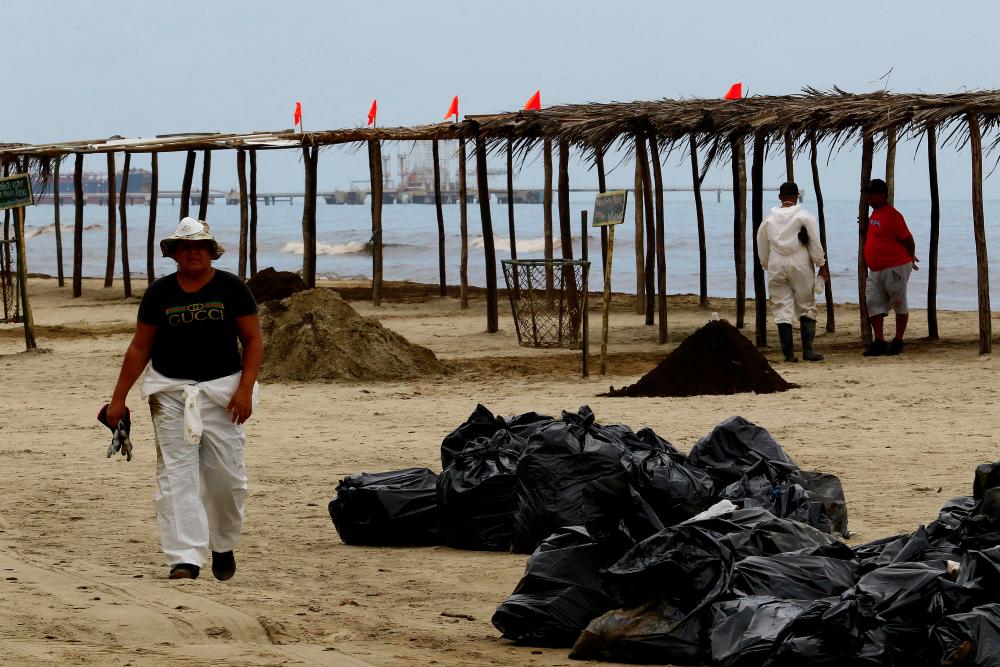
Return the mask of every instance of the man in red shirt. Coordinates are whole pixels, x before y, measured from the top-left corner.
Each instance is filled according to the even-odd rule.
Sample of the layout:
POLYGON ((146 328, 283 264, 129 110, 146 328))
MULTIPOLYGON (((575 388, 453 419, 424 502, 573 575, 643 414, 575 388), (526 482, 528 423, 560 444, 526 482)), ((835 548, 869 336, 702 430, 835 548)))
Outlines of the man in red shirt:
POLYGON ((864 257, 869 269, 866 290, 866 301, 875 338, 864 352, 864 356, 896 355, 903 350, 903 338, 908 320, 907 286, 911 271, 916 268, 915 243, 902 215, 892 206, 888 204, 888 188, 886 183, 879 179, 873 179, 864 191, 867 195, 868 204, 873 210, 870 217, 864 245, 864 257), (896 327, 895 336, 888 345, 884 337, 884 321, 890 308, 895 311, 896 327))

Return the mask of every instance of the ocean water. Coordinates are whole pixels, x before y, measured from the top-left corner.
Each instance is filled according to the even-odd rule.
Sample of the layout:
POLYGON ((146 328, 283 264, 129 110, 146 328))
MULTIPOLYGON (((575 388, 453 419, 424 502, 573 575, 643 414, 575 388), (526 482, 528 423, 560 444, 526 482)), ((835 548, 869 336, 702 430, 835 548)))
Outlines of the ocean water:
MULTIPOLYGON (((434 205, 387 205, 383 206, 384 279, 436 283, 438 279, 437 225, 434 205)), ((371 238, 370 207, 355 205, 327 205, 320 199, 317 205, 318 274, 343 278, 371 278, 372 258, 365 245, 371 238)), ((971 310, 977 307, 975 247, 971 219, 971 204, 967 201, 942 201, 937 305, 944 309, 971 310)), ((667 193, 665 200, 668 293, 698 293, 698 241, 694 205, 691 193, 667 193)), ((828 200, 825 206, 833 298, 838 302, 857 302, 857 200, 828 200)), ((259 205, 258 268, 272 266, 280 270, 302 269, 301 199, 296 204, 259 205)), ((710 296, 735 297, 732 194, 724 192, 719 202, 714 192, 705 192, 704 199, 708 253, 708 286, 710 296)), ((56 275, 53 206, 41 205, 27 208, 28 271, 56 275)), ((929 200, 896 201, 915 237, 922 269, 911 277, 911 306, 921 308, 926 305, 929 200)), ((84 208, 83 269, 85 276, 104 276, 108 209, 93 205, 84 208)), ((636 282, 633 210, 630 198, 625 224, 617 228, 611 287, 616 291, 634 292, 636 282)), ((515 204, 516 240, 519 258, 543 257, 543 207, 535 204, 515 204)), ((236 271, 240 207, 219 203, 208 207, 207 220, 228 252, 216 264, 222 269, 236 271)), ((145 277, 148 207, 131 205, 127 209, 130 267, 134 277, 145 277)), ((485 263, 478 205, 469 205, 469 280, 472 285, 485 286, 485 263)), ((459 283, 459 205, 444 205, 448 284, 459 283)), ((1000 295, 1000 226, 990 223, 1000 219, 999 200, 985 202, 987 239, 992 252, 990 259, 991 292, 1000 295)), ((498 262, 509 257, 510 244, 506 205, 491 204, 498 262)), ((571 199, 575 257, 580 258, 581 240, 580 211, 593 209, 593 194, 574 193, 571 199)), ((64 271, 71 274, 73 206, 61 206, 64 271)), ((179 207, 162 201, 158 207, 156 239, 171 234, 179 215, 179 207)), ((600 289, 599 229, 588 229, 592 289, 600 289)), ((172 261, 156 256, 155 271, 158 276, 173 270, 172 261)), ((748 292, 752 295, 751 235, 748 221, 748 292)), ((556 252, 559 256, 558 216, 554 206, 556 252)), ((815 213, 814 201, 807 199, 804 205, 815 213)), ((122 274, 119 256, 115 274, 122 274)))

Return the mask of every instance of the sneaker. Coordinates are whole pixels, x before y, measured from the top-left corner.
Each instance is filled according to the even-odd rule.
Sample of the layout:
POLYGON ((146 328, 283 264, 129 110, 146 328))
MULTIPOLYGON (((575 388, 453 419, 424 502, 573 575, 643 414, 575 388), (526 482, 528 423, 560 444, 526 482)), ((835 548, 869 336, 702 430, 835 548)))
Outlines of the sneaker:
POLYGON ((192 564, 182 563, 172 567, 168 579, 197 579, 200 573, 200 567, 192 564))
POLYGON ((893 338, 889 344, 888 349, 886 353, 888 355, 897 355, 901 353, 903 349, 904 345, 902 340, 897 338, 893 338))
POLYGON ((236 571, 236 563, 233 551, 223 552, 216 552, 212 551, 212 572, 216 579, 223 581, 227 580, 233 577, 236 571))
POLYGON ((879 339, 874 341, 864 350, 863 356, 869 357, 885 355, 888 352, 889 348, 887 344, 884 340, 879 339))

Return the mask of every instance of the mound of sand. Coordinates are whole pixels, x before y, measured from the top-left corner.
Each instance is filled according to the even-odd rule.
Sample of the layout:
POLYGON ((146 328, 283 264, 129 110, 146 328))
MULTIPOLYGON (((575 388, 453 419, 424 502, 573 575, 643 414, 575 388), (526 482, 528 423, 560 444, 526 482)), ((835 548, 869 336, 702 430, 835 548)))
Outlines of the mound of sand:
POLYGON ((329 289, 320 288, 297 293, 288 298, 266 304, 260 311, 265 347, 261 378, 269 381, 397 380, 439 373, 444 369, 431 350, 412 344, 398 334, 384 327, 376 319, 361 316, 337 294, 329 289))
POLYGON ((624 397, 677 397, 703 395, 728 395, 747 392, 762 394, 784 391, 798 386, 784 380, 770 365, 767 360, 754 345, 726 320, 710 322, 696 331, 652 370, 630 386, 617 390, 612 387, 607 396, 624 397))
POLYGON ((247 285, 258 303, 263 303, 271 301, 284 299, 296 293, 306 290, 307 286, 299 274, 287 271, 277 271, 271 266, 258 272, 247 281, 247 285))

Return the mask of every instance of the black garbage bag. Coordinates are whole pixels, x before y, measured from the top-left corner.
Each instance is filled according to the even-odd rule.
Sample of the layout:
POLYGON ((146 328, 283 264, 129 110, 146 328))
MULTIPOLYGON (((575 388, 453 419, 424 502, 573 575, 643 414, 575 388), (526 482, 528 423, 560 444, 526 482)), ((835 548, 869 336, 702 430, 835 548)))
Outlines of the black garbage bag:
POLYGON ((427 468, 411 468, 396 471, 377 473, 361 473, 346 477, 338 484, 336 497, 329 502, 328 510, 338 533, 345 544, 358 545, 429 545, 441 543, 441 520, 436 490, 437 475, 427 468))
POLYGON ((973 496, 960 496, 949 500, 941 509, 937 519, 927 526, 928 538, 933 548, 942 552, 960 554, 963 550, 960 545, 962 541, 961 531, 964 523, 975 514, 978 502, 973 496))
POLYGON ((560 529, 543 541, 529 559, 524 575, 513 592, 497 609, 491 620, 505 638, 524 644, 542 646, 571 646, 581 632, 592 619, 620 604, 602 582, 599 569, 617 555, 595 540, 581 527, 566 527, 560 529))
POLYGON ((632 486, 628 473, 621 464, 619 450, 603 441, 595 440, 587 434, 583 427, 562 421, 547 424, 532 436, 522 453, 517 466, 517 494, 512 541, 512 550, 516 553, 530 553, 544 539, 558 528, 571 525, 584 526, 597 541, 625 539, 629 543, 645 538, 663 528, 655 513, 632 486))
POLYGON ((994 488, 1000 487, 1000 462, 993 462, 995 463, 981 464, 976 468, 973 487, 973 496, 977 501, 982 499, 987 491, 994 488))
POLYGON ((751 596, 713 604, 713 621, 710 634, 712 664, 722 667, 760 667, 771 653, 786 629, 794 622, 811 603, 807 601, 785 600, 768 596, 751 596))
POLYGON ((708 657, 708 629, 710 621, 710 609, 703 604, 687 613, 667 600, 652 600, 638 607, 612 610, 593 620, 580 635, 570 655, 573 659, 658 664, 691 665, 704 664, 708 657))
POLYGON ((810 505, 819 506, 816 510, 816 517, 822 517, 823 525, 817 525, 820 519, 813 519, 810 524, 829 533, 836 532, 846 538, 850 537, 848 526, 848 516, 846 499, 841 480, 836 475, 815 471, 800 470, 791 478, 808 491, 810 497, 809 501, 810 505), (829 527, 824 524, 828 519, 829 527))
POLYGON ((730 585, 731 592, 737 596, 771 596, 783 599, 815 600, 840 594, 853 586, 856 580, 857 566, 854 562, 830 557, 793 554, 777 554, 769 556, 753 556, 742 559, 734 565, 730 585))
POLYGON ((766 429, 758 426, 741 417, 731 417, 718 425, 697 443, 689 454, 688 460, 691 465, 705 470, 714 478, 719 489, 740 479, 747 470, 761 459, 784 465, 791 469, 798 469, 797 464, 782 448, 766 429))
POLYGON ((495 445, 518 451, 522 449, 528 437, 539 428, 553 421, 551 417, 532 412, 510 417, 496 416, 482 404, 478 404, 468 419, 459 427, 443 439, 441 447, 442 469, 446 468, 450 465, 455 454, 462 451, 473 444, 480 444, 482 438, 490 439, 495 445))
POLYGON ((753 556, 765 556, 786 553, 801 553, 806 550, 813 550, 812 555, 824 555, 814 550, 822 548, 830 548, 824 553, 844 559, 853 559, 854 555, 850 549, 827 534, 799 521, 772 516, 754 524, 745 530, 730 532, 720 539, 727 545, 737 559, 753 556))
POLYGON ((438 500, 441 507, 444 545, 459 549, 506 551, 510 549, 516 493, 516 472, 518 455, 516 451, 493 446, 483 438, 480 443, 454 455, 452 464, 441 473, 437 481, 438 500))
POLYGON ((940 620, 931 632, 932 639, 936 645, 941 657, 940 664, 950 666, 979 667, 1000 667, 1000 604, 995 603, 978 607, 966 613, 947 616, 940 620))
POLYGON ((932 549, 926 529, 922 525, 912 535, 900 535, 882 539, 856 546, 852 550, 862 572, 865 573, 898 562, 918 562, 924 560, 928 551, 932 549))
POLYGON ((848 652, 853 649, 826 635, 823 617, 830 608, 840 600, 836 597, 830 597, 808 603, 801 613, 784 626, 769 656, 762 664, 768 667, 845 667, 854 665, 853 655, 848 660, 848 652))
POLYGON ((713 482, 706 472, 685 463, 667 451, 647 449, 632 451, 629 468, 634 486, 654 510, 665 525, 672 525, 688 519, 704 510, 716 501, 713 482))

